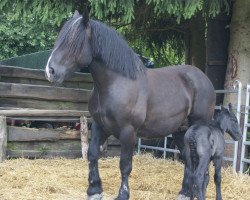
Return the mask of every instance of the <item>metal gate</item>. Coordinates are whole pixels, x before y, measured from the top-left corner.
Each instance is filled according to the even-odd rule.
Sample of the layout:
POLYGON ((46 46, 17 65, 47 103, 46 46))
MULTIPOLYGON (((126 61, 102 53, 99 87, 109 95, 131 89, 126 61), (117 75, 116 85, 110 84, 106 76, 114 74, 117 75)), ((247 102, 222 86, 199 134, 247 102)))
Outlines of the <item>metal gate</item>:
POLYGON ((246 90, 246 99, 245 104, 244 119, 243 136, 242 145, 241 154, 240 171, 241 172, 243 172, 245 169, 245 164, 250 164, 250 160, 247 154, 248 154, 247 147, 250 146, 250 138, 248 137, 248 133, 250 136, 249 130, 250 126, 249 117, 250 104, 249 100, 250 96, 250 84, 248 84, 246 90))
MULTIPOLYGON (((232 93, 236 95, 237 95, 237 100, 236 105, 233 105, 236 111, 236 116, 239 122, 240 120, 240 115, 241 103, 241 99, 242 85, 240 81, 236 80, 234 83, 232 88, 227 90, 215 90, 215 93, 218 94, 223 94, 232 93)), ((149 149, 154 150, 163 151, 163 157, 166 158, 166 152, 175 153, 180 153, 179 150, 168 148, 167 147, 167 141, 170 136, 171 138, 171 135, 164 138, 164 147, 151 146, 147 145, 143 145, 142 142, 141 138, 139 138, 138 143, 138 154, 140 154, 142 148, 143 149, 149 149)), ((233 144, 234 146, 234 150, 233 157, 224 157, 224 160, 228 161, 233 163, 233 169, 236 170, 237 156, 238 146, 238 142, 236 142, 230 139, 228 139, 224 141, 226 141, 226 144, 233 144)), ((215 109, 220 109, 220 106, 215 106, 215 109)), ((250 141, 249 144, 250 146, 250 141)))

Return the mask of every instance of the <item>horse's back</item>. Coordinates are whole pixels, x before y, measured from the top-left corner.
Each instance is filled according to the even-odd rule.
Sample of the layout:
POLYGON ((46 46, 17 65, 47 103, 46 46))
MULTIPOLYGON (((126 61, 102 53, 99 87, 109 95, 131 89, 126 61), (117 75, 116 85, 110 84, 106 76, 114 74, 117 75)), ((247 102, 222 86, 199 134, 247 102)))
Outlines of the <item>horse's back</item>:
POLYGON ((204 122, 211 119, 213 114, 214 98, 214 91, 211 83, 203 72, 196 68, 191 66, 174 66, 170 67, 166 67, 154 69, 150 69, 146 72, 148 88, 147 113, 145 122, 141 128, 145 135, 151 135, 152 132, 155 135, 165 134, 166 135, 174 132, 189 119, 193 122, 201 121, 204 122), (201 97, 206 95, 210 96, 203 100, 201 97))
POLYGON ((206 123, 210 121, 211 120, 214 113, 215 101, 215 93, 214 88, 211 82, 208 78, 202 71, 195 67, 191 66, 186 66, 184 70, 183 71, 183 75, 186 76, 188 82, 192 82, 195 92, 195 96, 193 100, 193 104, 190 116, 190 120, 192 124, 195 123, 206 123))
POLYGON ((175 71, 181 76, 184 81, 185 79, 185 84, 192 88, 195 94, 193 100, 192 109, 190 115, 190 119, 192 124, 195 123, 205 123, 209 121, 212 117, 214 113, 215 99, 215 93, 214 88, 211 82, 208 78, 201 70, 196 67, 189 65, 178 65, 180 66, 175 66, 168 68, 166 68, 167 73, 173 73, 173 71, 175 71))
MULTIPOLYGON (((211 82, 205 74, 201 70, 196 67, 189 65, 179 65, 177 66, 172 66, 149 70, 148 75, 152 82, 157 84, 152 84, 152 88, 155 92, 157 86, 160 90, 159 86, 163 85, 162 89, 166 88, 170 88, 170 91, 173 91, 174 89, 178 89, 178 87, 182 87, 184 85, 184 89, 191 94, 194 93, 193 98, 193 108, 191 112, 196 112, 197 114, 200 109, 200 113, 205 112, 210 116, 205 121, 205 122, 209 121, 212 117, 214 111, 215 101, 215 95, 214 88, 211 82)), ((179 91, 183 91, 182 89, 179 91)))

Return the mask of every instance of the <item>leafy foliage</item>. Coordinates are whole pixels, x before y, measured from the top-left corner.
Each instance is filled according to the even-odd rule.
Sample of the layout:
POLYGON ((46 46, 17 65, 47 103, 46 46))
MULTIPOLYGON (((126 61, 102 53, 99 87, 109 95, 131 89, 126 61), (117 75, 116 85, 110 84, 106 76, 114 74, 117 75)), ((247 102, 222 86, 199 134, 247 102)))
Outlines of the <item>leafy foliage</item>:
POLYGON ((153 58, 154 61, 157 67, 176 64, 184 63, 185 53, 185 42, 184 38, 185 32, 185 23, 177 24, 175 19, 173 17, 172 19, 164 15, 160 17, 152 19, 151 20, 141 16, 141 18, 137 17, 137 21, 136 24, 131 24, 129 27, 123 28, 123 32, 130 43, 134 50, 140 54, 153 58))
POLYGON ((34 20, 31 15, 24 23, 21 18, 16 20, 11 16, 6 15, 2 15, 0 21, 1 21, 0 26, 0 44, 1 42, 0 49, 0 60, 3 59, 24 54, 52 48, 55 38, 57 34, 53 25, 48 23, 42 25, 34 23, 34 20))
MULTIPOLYGON (((96 18, 109 24, 120 31, 130 43, 131 46, 139 53, 153 58, 158 66, 173 64, 184 62, 185 46, 184 35, 186 31, 186 19, 190 19, 198 11, 202 10, 206 16, 214 16, 219 13, 221 9, 229 10, 229 2, 232 0, 190 0, 186 1, 182 0, 88 0, 90 12, 90 16, 96 18)), ((0 0, 0 10, 2 14, 0 17, 1 22, 0 29, 0 40, 3 45, 0 48, 0 59, 46 49, 51 48, 54 42, 56 35, 56 30, 62 23, 66 19, 76 10, 83 11, 83 0, 77 0, 72 1, 64 0, 15 0, 11 1, 5 0, 0 0)))
POLYGON ((32 16, 34 21, 42 24, 46 24, 48 20, 49 21, 55 25, 59 26, 63 20, 65 20, 71 13, 73 6, 73 5, 77 5, 81 2, 80 1, 78 2, 63 0, 58 1, 54 0, 53 1, 47 0, 14 0, 10 1, 6 0, 1 0, 0 5, 0 10, 4 13, 14 13, 10 16, 13 20, 17 20, 21 18, 25 21, 30 19, 31 15, 32 16))
POLYGON ((129 0, 125 1, 119 0, 121 1, 113 0, 89 0, 91 8, 91 14, 100 19, 109 19, 112 17, 119 20, 121 22, 126 23, 130 23, 135 17, 134 7, 137 5, 145 4, 153 7, 153 11, 156 16, 164 15, 167 13, 175 17, 179 23, 181 19, 189 19, 199 11, 204 10, 207 16, 212 17, 216 16, 222 9, 229 11, 229 6, 230 0, 208 0, 210 1, 202 0, 143 0, 129 0))

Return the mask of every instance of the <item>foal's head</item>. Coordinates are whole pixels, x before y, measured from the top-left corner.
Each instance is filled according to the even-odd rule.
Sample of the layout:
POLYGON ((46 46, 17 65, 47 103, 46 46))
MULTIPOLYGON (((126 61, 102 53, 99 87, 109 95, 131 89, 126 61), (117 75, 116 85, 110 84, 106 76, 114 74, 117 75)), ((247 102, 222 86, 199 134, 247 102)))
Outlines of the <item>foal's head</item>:
POLYGON ((231 103, 229 103, 229 109, 224 108, 222 105, 221 110, 215 117, 215 121, 217 121, 220 125, 223 131, 229 133, 230 136, 236 141, 240 140, 242 137, 242 136, 239 124, 237 119, 234 113, 233 114, 231 103))

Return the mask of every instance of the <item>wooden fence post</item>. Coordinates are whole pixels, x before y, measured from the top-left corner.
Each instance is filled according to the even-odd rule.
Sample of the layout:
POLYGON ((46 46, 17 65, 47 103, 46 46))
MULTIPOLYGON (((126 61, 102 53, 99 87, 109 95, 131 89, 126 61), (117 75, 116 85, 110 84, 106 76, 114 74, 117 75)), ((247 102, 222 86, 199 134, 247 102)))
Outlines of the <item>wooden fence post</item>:
POLYGON ((6 117, 4 116, 0 116, 0 162, 4 161, 6 157, 7 139, 7 128, 6 117))
POLYGON ((81 116, 80 119, 80 135, 81 139, 82 155, 83 159, 87 159, 88 143, 88 131, 87 120, 85 116, 81 116))

